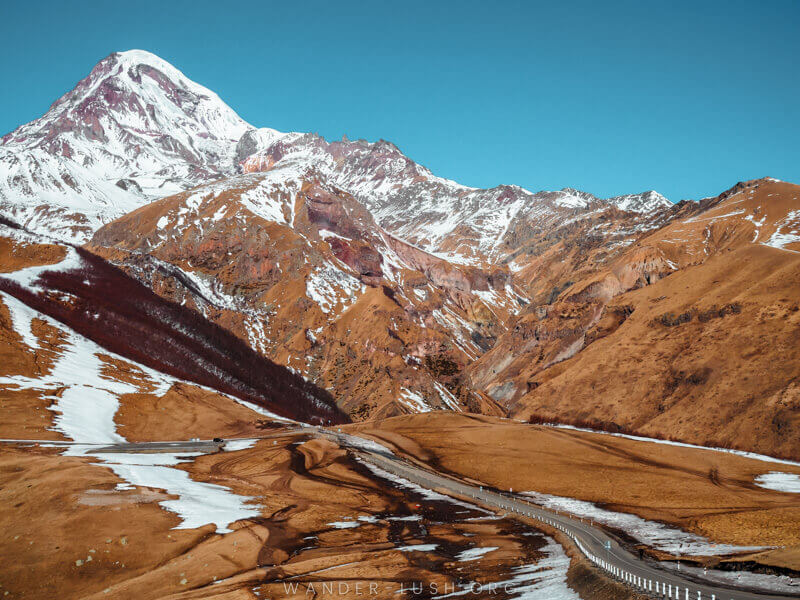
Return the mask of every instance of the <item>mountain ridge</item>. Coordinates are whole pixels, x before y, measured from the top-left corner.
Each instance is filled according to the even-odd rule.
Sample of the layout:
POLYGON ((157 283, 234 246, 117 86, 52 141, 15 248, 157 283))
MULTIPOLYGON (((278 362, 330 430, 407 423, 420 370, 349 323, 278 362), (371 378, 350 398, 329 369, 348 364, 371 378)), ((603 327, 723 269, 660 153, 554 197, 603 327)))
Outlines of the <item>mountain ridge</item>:
MULTIPOLYGON (((284 133, 268 128, 257 128, 245 122, 212 91, 196 83, 166 61, 144 50, 111 53, 71 90, 53 103, 45 115, 0 137, 0 208, 30 229, 42 232, 50 231, 72 241, 85 241, 97 227, 151 200, 191 188, 196 185, 243 170, 258 170, 281 159, 285 153, 312 152, 316 167, 349 158, 337 182, 362 199, 385 195, 387 186, 408 184, 398 174, 420 179, 417 196, 442 191, 451 196, 470 191, 498 202, 508 189, 530 200, 538 195, 516 186, 497 186, 484 191, 438 177, 403 154, 397 146, 385 140, 369 143, 364 140, 328 142, 315 134, 292 132, 284 133), (364 169, 373 169, 371 176, 364 175, 364 169)), ((628 209, 649 210, 668 201, 659 196, 644 202, 647 192, 608 199, 611 204, 619 198, 640 198, 639 202, 626 200, 628 209)), ((383 211, 387 217, 396 202, 369 208, 383 211)))

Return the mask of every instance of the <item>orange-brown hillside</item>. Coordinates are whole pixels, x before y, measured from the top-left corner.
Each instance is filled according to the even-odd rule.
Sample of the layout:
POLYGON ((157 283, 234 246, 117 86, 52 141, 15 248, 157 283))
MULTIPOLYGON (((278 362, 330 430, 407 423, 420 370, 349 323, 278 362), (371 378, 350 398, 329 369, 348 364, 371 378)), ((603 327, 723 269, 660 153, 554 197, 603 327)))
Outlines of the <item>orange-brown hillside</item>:
POLYGON ((717 199, 708 210, 677 220, 638 241, 604 269, 566 288, 555 301, 531 306, 495 347, 469 368, 473 383, 507 406, 513 416, 527 419, 530 415, 568 422, 579 420, 632 429, 646 435, 671 437, 691 442, 751 449, 800 458, 800 390, 797 384, 800 370, 800 254, 791 238, 800 201, 799 186, 765 179, 740 185, 717 199))

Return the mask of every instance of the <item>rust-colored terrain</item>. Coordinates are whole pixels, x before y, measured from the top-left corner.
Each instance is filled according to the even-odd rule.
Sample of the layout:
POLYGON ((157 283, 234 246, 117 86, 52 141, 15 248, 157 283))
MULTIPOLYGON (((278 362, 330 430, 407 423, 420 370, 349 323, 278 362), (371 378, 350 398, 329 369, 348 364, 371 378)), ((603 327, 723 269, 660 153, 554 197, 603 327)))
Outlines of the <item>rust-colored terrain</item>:
POLYGON ((626 545, 652 560, 790 579, 800 576, 799 495, 762 485, 765 477, 790 488, 800 469, 800 186, 768 178, 742 182, 715 197, 673 204, 653 191, 604 199, 572 188, 534 193, 511 184, 480 190, 438 177, 385 140, 328 141, 317 135, 253 128, 212 94, 154 55, 135 51, 110 55, 42 117, 0 138, 0 439, 0 598, 194 598, 357 597, 377 581, 379 598, 439 597, 474 582, 512 585, 494 598, 512 598, 531 590, 557 600, 632 598, 630 590, 603 577, 560 534, 394 480, 369 468, 337 428, 377 440, 413 462, 486 485, 637 517, 709 545, 709 553, 683 556, 608 524, 626 545), (632 439, 634 435, 706 446, 716 450, 632 439), (424 593, 399 587, 424 581, 424 593))
POLYGON ((679 439, 693 443, 746 449, 794 458, 800 457, 800 408, 797 381, 800 376, 800 256, 794 242, 778 248, 766 245, 795 215, 800 199, 799 186, 761 179, 741 185, 720 196, 707 210, 679 219, 638 241, 608 266, 566 288, 550 302, 532 304, 493 349, 469 367, 472 381, 506 406, 512 416, 569 422, 582 421, 602 427, 613 425, 649 436, 679 439))

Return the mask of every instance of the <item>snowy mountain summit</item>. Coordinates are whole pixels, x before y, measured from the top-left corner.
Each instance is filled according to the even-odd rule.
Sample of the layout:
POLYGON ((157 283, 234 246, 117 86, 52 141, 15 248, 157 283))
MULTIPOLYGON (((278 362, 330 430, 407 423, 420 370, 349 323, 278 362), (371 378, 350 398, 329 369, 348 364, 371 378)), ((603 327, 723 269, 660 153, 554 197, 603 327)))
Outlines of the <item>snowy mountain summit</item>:
POLYGON ((213 92, 191 81, 167 62, 148 52, 133 50, 112 54, 104 59, 72 90, 56 101, 44 116, 4 136, 0 145, 0 208, 33 229, 48 230, 80 241, 104 223, 145 203, 232 172, 236 143, 250 127, 213 92))
POLYGON ((75 242, 86 241, 100 226, 151 201, 242 171, 262 171, 289 164, 294 174, 325 179, 352 194, 394 233, 407 236, 431 251, 441 251, 468 261, 471 251, 454 250, 446 239, 463 225, 473 230, 482 251, 492 251, 514 218, 540 211, 545 204, 557 209, 584 210, 601 202, 627 211, 650 212, 671 204, 654 191, 601 201, 589 194, 568 189, 534 194, 516 186, 500 186, 487 190, 470 188, 436 176, 384 140, 372 143, 362 140, 329 142, 314 134, 284 133, 247 124, 211 90, 194 82, 161 58, 138 49, 106 56, 75 88, 56 101, 44 116, 13 131, 0 139, 0 211, 29 228, 75 242))

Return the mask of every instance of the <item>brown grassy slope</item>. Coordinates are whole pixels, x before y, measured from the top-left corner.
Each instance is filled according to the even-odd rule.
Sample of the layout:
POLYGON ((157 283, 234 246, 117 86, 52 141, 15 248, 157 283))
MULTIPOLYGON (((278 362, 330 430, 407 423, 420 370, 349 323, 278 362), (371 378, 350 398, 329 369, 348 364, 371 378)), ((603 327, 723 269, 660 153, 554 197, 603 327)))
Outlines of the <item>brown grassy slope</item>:
POLYGON ((168 302, 116 267, 87 251, 79 249, 81 267, 65 271, 46 271, 37 278, 37 288, 28 289, 14 281, 0 277, 0 289, 36 310, 61 322, 107 349, 174 376, 201 384, 247 400, 287 417, 309 421, 345 422, 349 419, 338 410, 330 394, 260 355, 234 335, 192 310, 173 302, 168 302), (63 300, 65 293, 70 302, 63 300))
POLYGON ((57 263, 64 259, 65 253, 64 247, 52 244, 28 244, 20 243, 11 238, 0 236, 0 273, 11 272, 31 266, 57 263))
POLYGON ((531 376, 533 389, 510 407, 512 416, 525 418, 534 413, 565 419, 588 418, 612 421, 649 435, 665 436, 706 445, 720 445, 753 450, 768 454, 800 458, 800 303, 800 255, 763 246, 750 245, 712 258, 702 265, 684 269, 650 286, 620 295, 606 308, 607 314, 617 308, 631 313, 620 326, 604 337, 603 321, 586 336, 598 338, 573 358, 531 376))
MULTIPOLYGON (((559 282, 546 294, 537 294, 510 330, 499 338, 495 346, 472 364, 468 370, 471 383, 505 406, 511 406, 536 385, 533 375, 576 354, 599 335, 609 334, 629 313, 625 305, 606 311, 606 305, 615 298, 629 291, 650 285, 678 270, 701 264, 719 254, 767 241, 777 232, 785 234, 800 227, 800 186, 766 179, 739 183, 718 197, 678 206, 669 224, 648 234, 642 232, 636 243, 605 255, 588 252, 583 269, 559 252, 560 243, 546 250, 537 260, 550 256, 535 272, 537 282, 559 282), (597 331, 588 331, 598 324, 597 331)), ((524 278, 527 271, 516 274, 524 278)))
POLYGON ((606 508, 668 523, 721 542, 743 545, 780 545, 786 547, 757 557, 762 562, 800 570, 800 506, 796 495, 763 489, 754 485, 753 477, 773 470, 800 473, 800 468, 748 459, 727 453, 636 441, 612 436, 535 426, 490 417, 457 415, 440 412, 396 418, 350 426, 391 445, 402 453, 454 473, 506 490, 531 491, 575 498, 600 504, 606 508))

